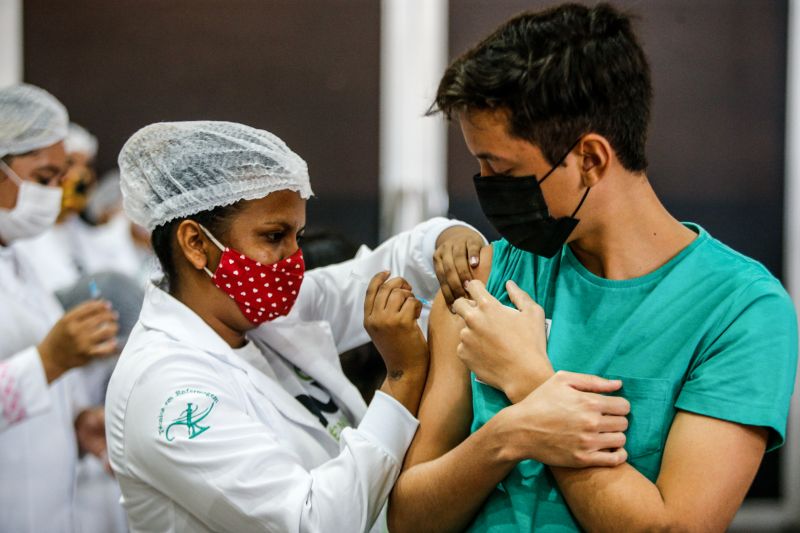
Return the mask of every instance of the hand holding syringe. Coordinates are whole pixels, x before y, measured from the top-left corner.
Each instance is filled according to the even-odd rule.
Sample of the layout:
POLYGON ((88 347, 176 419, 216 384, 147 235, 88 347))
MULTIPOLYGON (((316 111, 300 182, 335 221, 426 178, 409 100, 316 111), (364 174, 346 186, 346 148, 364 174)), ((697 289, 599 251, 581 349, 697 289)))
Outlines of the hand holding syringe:
POLYGON ((52 382, 69 369, 81 366, 97 358, 107 357, 117 353, 118 347, 116 336, 118 332, 118 314, 112 308, 110 302, 100 299, 100 293, 96 283, 92 279, 89 283, 90 299, 79 304, 67 311, 53 326, 37 347, 48 382, 52 382))
MULTIPOLYGON (((429 363, 428 345, 418 322, 423 307, 422 300, 414 296, 411 285, 401 277, 390 278, 389 272, 384 271, 378 273, 369 280, 364 299, 364 327, 381 355, 387 368, 387 377, 380 390, 392 396, 406 407, 412 414, 416 414, 427 375, 429 363)), ((358 274, 352 273, 353 279, 363 280, 358 274)))

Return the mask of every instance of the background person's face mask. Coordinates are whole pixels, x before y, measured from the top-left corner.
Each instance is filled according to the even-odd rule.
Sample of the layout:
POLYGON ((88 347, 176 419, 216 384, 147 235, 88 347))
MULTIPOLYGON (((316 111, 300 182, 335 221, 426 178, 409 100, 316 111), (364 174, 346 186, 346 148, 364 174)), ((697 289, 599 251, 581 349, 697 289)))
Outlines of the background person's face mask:
POLYGON ((62 191, 60 187, 49 187, 27 180, 23 180, 4 162, 0 159, 0 169, 13 182, 17 185, 18 191, 15 208, 9 209, 0 209, 0 240, 8 244, 19 239, 35 237, 53 226, 61 210, 62 191))
POLYGON ((538 181, 535 175, 519 177, 504 175, 483 176, 476 174, 473 179, 481 208, 488 220, 501 236, 517 248, 545 257, 552 257, 560 251, 579 221, 575 216, 587 197, 590 188, 588 188, 571 216, 556 218, 551 216, 540 186, 563 162, 575 146, 577 141, 557 163, 538 181))
POLYGON ((204 267, 205 272, 209 275, 216 286, 234 300, 245 317, 256 326, 279 317, 288 315, 297 298, 304 275, 305 267, 301 249, 297 250, 294 254, 275 263, 264 265, 229 247, 225 247, 204 227, 200 225, 201 229, 222 252, 217 269, 212 273, 208 268, 204 267))

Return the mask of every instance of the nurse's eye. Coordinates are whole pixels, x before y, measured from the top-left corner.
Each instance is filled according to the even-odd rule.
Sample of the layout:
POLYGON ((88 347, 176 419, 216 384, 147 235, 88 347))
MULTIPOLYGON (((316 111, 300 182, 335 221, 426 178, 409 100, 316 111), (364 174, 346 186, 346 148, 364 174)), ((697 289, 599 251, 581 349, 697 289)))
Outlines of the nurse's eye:
POLYGON ((266 240, 271 243, 276 243, 281 241, 285 236, 285 232, 269 232, 271 233, 266 233, 265 236, 266 240))

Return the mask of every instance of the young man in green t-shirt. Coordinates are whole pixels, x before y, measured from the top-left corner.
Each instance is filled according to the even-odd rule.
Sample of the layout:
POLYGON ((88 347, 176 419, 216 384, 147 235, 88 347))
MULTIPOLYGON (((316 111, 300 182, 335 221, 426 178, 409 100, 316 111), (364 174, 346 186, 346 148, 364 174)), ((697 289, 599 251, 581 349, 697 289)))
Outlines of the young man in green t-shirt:
MULTIPOLYGON (((592 7, 566 5, 510 20, 451 65, 441 81, 434 109, 459 122, 468 148, 478 160, 481 172, 473 178, 483 211, 503 238, 484 249, 465 298, 449 292, 438 298, 431 313, 431 370, 419 414, 421 425, 392 496, 389 513, 392 530, 558 531, 584 529, 596 531, 725 530, 740 506, 765 451, 782 445, 797 363, 797 322, 792 302, 779 283, 762 265, 731 250, 695 224, 679 223, 660 203, 646 177, 645 144, 652 92, 648 63, 626 17, 607 5, 592 7), (627 425, 592 409, 601 397, 586 400, 584 408, 597 430, 627 437, 608 439, 607 451, 624 455, 622 465, 566 469, 559 460, 509 462, 505 443, 481 439, 499 411, 512 404, 531 401, 555 381, 568 379, 565 369, 623 381, 618 394, 631 402, 627 425)), ((541 419, 540 442, 562 442, 571 438, 568 427, 554 433, 549 420, 541 419)))

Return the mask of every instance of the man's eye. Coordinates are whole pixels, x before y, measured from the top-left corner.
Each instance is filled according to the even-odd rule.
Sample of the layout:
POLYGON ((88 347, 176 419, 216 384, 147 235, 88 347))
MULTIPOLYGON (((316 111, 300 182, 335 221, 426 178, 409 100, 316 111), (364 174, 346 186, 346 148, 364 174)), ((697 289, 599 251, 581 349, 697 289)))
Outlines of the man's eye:
POLYGON ((280 232, 274 232, 272 233, 268 233, 267 232, 266 237, 269 242, 278 242, 282 240, 284 236, 284 233, 280 232))

